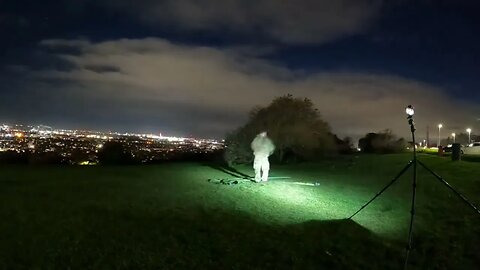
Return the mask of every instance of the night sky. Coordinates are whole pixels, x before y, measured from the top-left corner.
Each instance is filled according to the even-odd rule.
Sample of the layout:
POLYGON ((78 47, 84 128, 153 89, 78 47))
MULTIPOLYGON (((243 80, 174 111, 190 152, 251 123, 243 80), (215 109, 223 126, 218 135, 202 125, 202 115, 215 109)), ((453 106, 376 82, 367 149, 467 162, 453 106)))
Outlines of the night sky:
POLYGON ((0 6, 0 123, 44 124, 64 128, 83 128, 103 130, 151 132, 169 135, 219 137, 243 123, 251 107, 267 105, 273 98, 287 93, 312 99, 324 118, 338 135, 358 137, 368 132, 390 128, 398 135, 407 136, 409 131, 404 112, 405 105, 412 104, 416 107, 416 122, 422 137, 429 124, 434 135, 438 123, 443 122, 445 133, 462 132, 468 127, 480 131, 480 1, 376 1, 350 0, 334 1, 312 0, 281 1, 275 0, 144 0, 70 0, 2 0, 0 6))

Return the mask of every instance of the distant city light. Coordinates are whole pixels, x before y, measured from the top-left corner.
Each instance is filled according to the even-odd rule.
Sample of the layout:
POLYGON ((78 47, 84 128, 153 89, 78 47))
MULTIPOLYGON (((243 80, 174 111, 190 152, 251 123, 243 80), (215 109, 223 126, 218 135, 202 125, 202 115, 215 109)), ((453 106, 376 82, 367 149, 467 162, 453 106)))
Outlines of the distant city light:
POLYGON ((122 143, 130 154, 140 163, 153 162, 175 158, 179 155, 188 154, 201 154, 212 153, 225 147, 224 141, 212 139, 185 137, 167 136, 152 134, 108 132, 103 132, 83 130, 73 130, 57 129, 42 125, 34 126, 15 125, 11 126, 0 124, 0 152, 11 151, 19 153, 32 152, 39 154, 48 152, 57 154, 62 158, 62 162, 73 164, 93 165, 98 164, 99 158, 98 154, 107 142, 113 141, 122 143))

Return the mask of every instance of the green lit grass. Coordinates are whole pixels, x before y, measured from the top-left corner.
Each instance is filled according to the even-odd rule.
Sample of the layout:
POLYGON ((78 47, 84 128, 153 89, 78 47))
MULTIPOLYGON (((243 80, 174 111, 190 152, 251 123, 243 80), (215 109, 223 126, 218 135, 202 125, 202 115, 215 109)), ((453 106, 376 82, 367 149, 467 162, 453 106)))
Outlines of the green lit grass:
MULTIPOLYGON (((229 186, 210 183, 206 179, 231 177, 223 172, 202 164, 167 164, 158 166, 120 167, 0 167, 0 269, 130 269, 134 268, 151 269, 205 268, 210 269, 259 269, 263 268, 332 269, 399 269, 403 262, 404 246, 408 228, 411 193, 411 170, 389 190, 351 221, 342 220, 354 212, 395 176, 409 160, 409 154, 396 155, 348 157, 333 161, 293 165, 273 166, 271 176, 290 176, 291 179, 274 180, 264 184, 245 183, 229 186), (298 185, 294 182, 321 183, 317 186, 298 185)), ((423 269, 472 269, 480 263, 477 246, 480 241, 480 219, 441 184, 419 167, 418 205, 415 226, 414 249, 411 256, 412 268, 423 269)), ((454 163, 445 158, 421 155, 423 161, 471 199, 476 205, 480 205, 480 167, 478 163, 468 162, 454 163)), ((249 166, 238 166, 236 170, 248 174, 253 173, 249 166)))

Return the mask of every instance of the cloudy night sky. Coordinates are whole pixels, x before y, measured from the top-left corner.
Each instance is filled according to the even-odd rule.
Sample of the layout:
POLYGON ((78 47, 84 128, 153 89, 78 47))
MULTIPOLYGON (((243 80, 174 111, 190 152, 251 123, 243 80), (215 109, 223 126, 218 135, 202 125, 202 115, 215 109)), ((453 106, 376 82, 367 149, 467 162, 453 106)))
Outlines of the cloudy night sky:
POLYGON ((256 105, 265 106, 275 97, 289 93, 295 96, 311 98, 334 132, 340 135, 357 137, 368 132, 391 128, 397 135, 406 136, 409 131, 404 112, 405 105, 412 104, 416 107, 416 124, 423 137, 428 124, 433 134, 438 123, 443 122, 446 132, 463 132, 467 126, 480 131, 480 22, 478 1, 391 1, 347 0, 335 1, 313 0, 280 1, 276 0, 167 0, 163 1, 91 0, 2 0, 0 4, 0 123, 43 124, 61 128, 82 128, 102 130, 152 132, 167 135, 184 135, 219 137, 245 122, 249 110, 256 105))

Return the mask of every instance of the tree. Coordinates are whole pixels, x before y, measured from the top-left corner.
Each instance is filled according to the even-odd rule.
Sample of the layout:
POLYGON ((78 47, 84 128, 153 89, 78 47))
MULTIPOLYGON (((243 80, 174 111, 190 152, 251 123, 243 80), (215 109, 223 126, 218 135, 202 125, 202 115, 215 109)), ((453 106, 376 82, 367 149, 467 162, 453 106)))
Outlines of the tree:
POLYGON ((7 150, 9 151, 4 152, 0 152, 0 164, 28 164, 29 161, 28 156, 26 153, 19 153, 15 151, 7 150))
POLYGON ((243 126, 226 136, 226 151, 225 156, 229 163, 241 163, 250 162, 253 158, 250 146, 252 140, 259 132, 266 131, 275 144, 277 150, 273 153, 275 161, 284 162, 287 158, 309 160, 326 153, 335 149, 333 137, 330 132, 330 128, 328 124, 322 120, 318 111, 314 106, 311 100, 304 98, 295 98, 291 95, 288 95, 276 98, 266 107, 259 107, 255 108, 250 112, 248 122, 243 126))
POLYGON ((398 139, 392 134, 391 130, 387 130, 377 133, 369 133, 364 137, 359 140, 359 147, 362 152, 369 153, 374 153, 381 154, 403 152, 406 146, 406 141, 402 138, 398 139))
POLYGON ((98 154, 98 158, 101 164, 120 165, 135 163, 134 162, 132 155, 125 149, 124 145, 120 142, 110 141, 105 143, 101 150, 98 154))
POLYGON ((332 134, 332 135, 334 139, 337 151, 341 154, 350 154, 354 152, 352 140, 350 137, 345 137, 343 140, 337 137, 336 135, 332 134))
POLYGON ((74 149, 71 153, 69 159, 72 164, 78 164, 82 162, 95 160, 93 156, 92 158, 92 154, 87 153, 85 150, 78 149, 74 149))
POLYGON ((256 134, 244 126, 228 134, 227 135, 225 141, 226 146, 224 152, 224 158, 227 162, 229 166, 236 164, 242 164, 252 162, 253 160, 252 150, 250 149, 250 145, 251 141, 256 134))
POLYGON ((58 164, 67 164, 67 163, 64 159, 60 154, 61 153, 51 152, 42 152, 38 153, 32 153, 28 154, 29 164, 44 165, 51 164, 49 165, 58 164))

